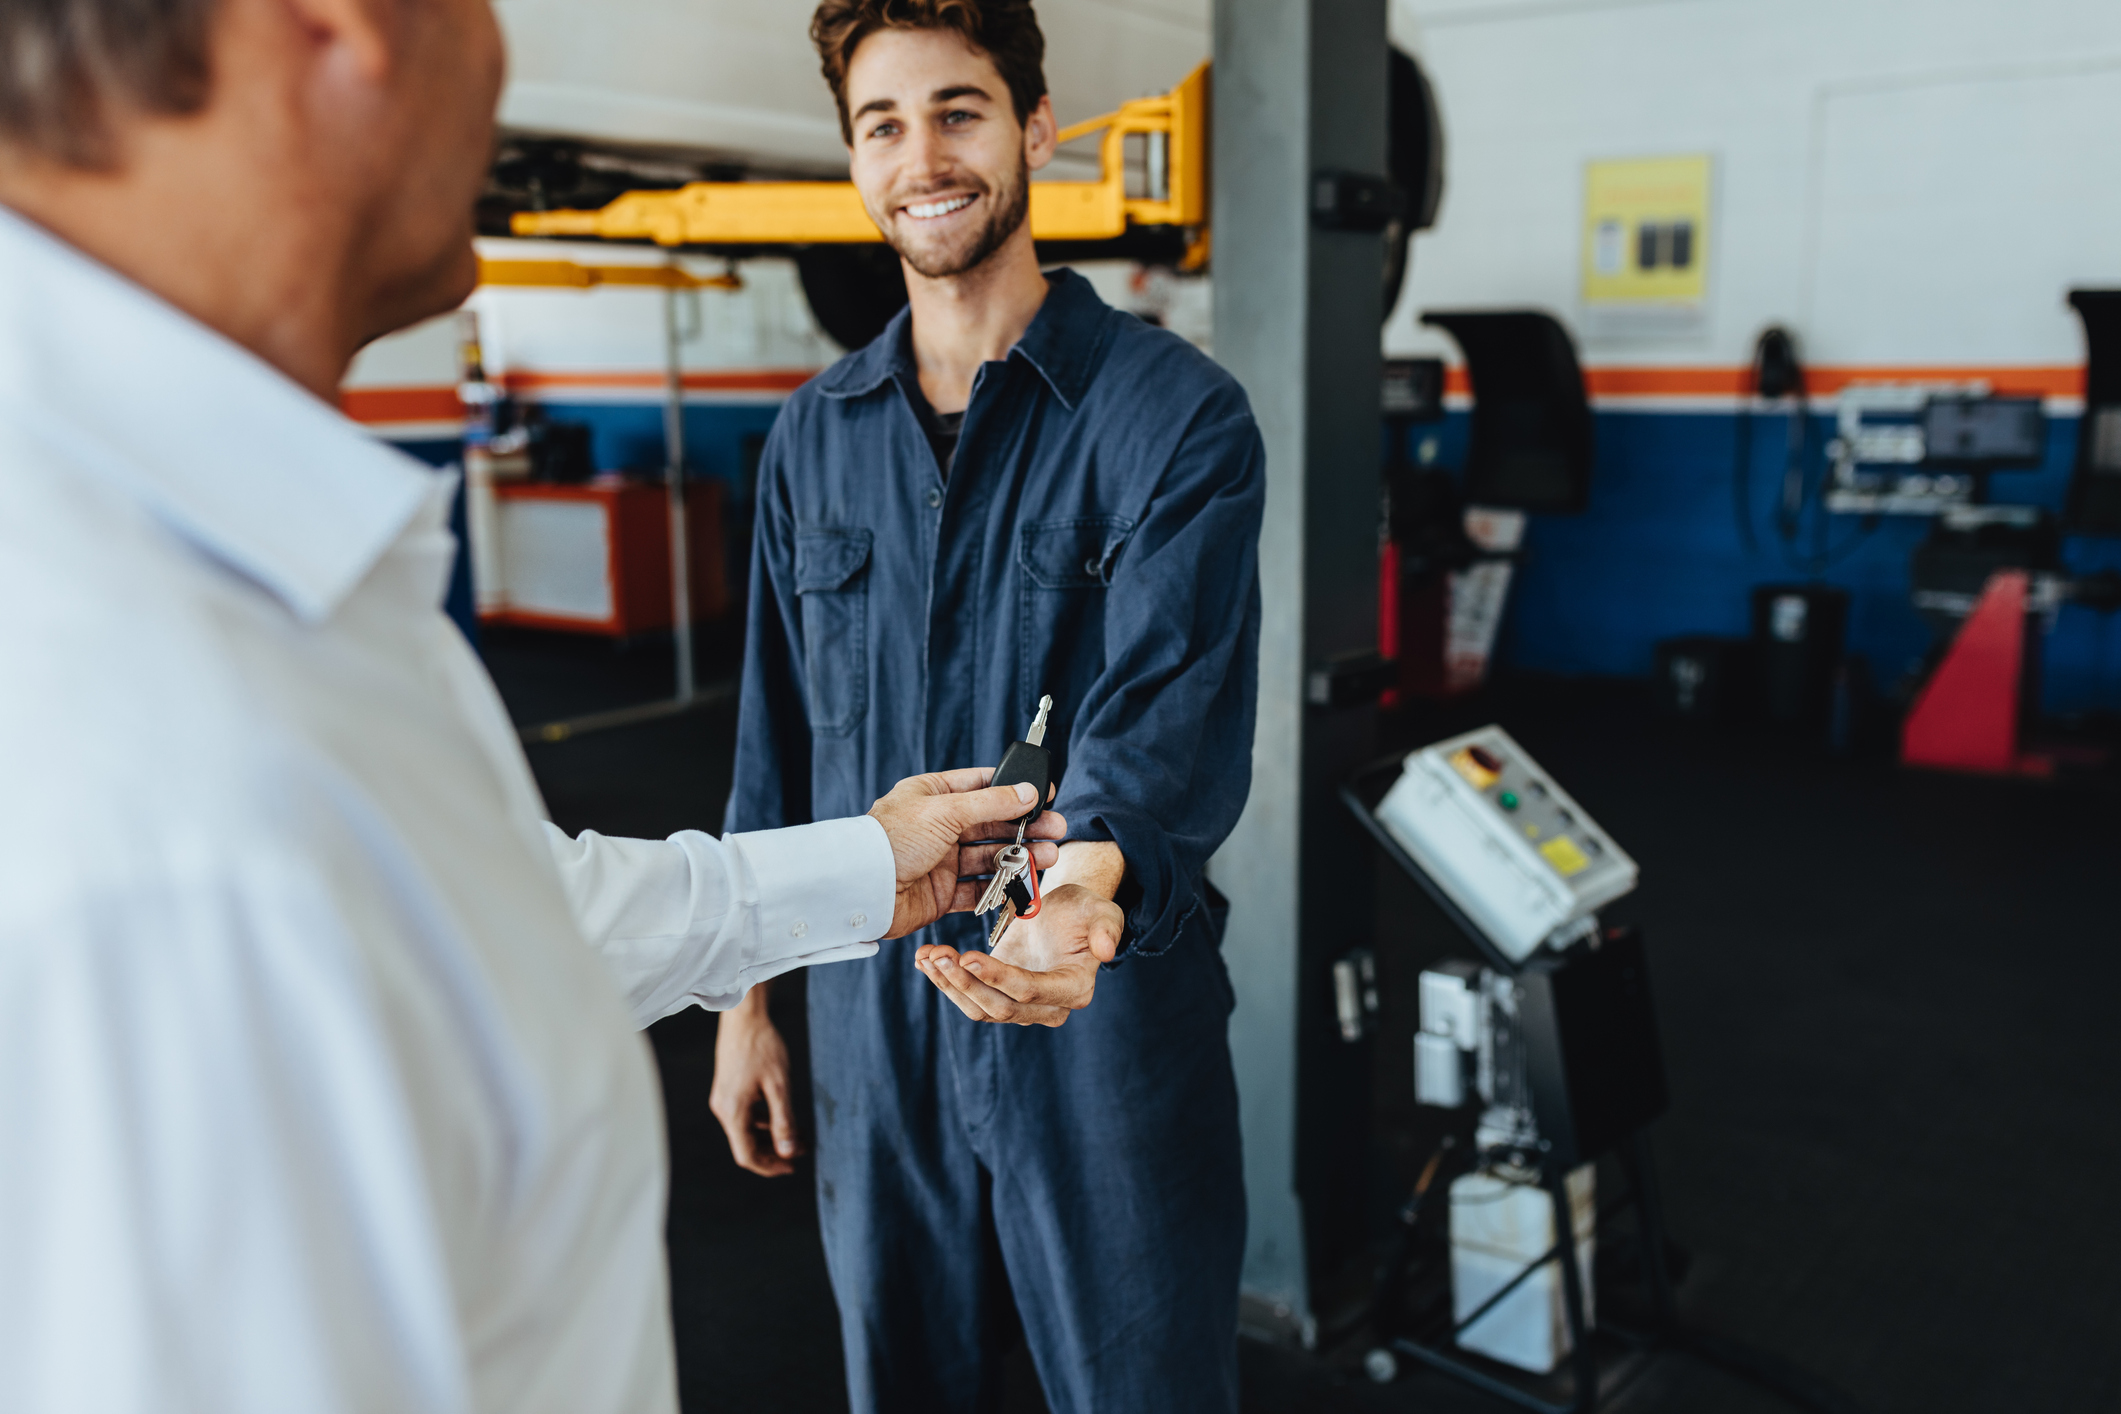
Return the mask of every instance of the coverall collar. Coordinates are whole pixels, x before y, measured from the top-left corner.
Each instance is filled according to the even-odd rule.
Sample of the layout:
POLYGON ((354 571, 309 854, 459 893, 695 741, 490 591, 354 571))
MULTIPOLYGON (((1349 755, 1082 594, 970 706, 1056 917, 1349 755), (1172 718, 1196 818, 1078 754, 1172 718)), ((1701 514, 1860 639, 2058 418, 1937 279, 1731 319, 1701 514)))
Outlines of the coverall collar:
MULTIPOLYGON (((1021 357, 1042 375, 1058 399, 1072 411, 1079 405, 1111 334, 1104 316, 1108 308, 1086 279, 1065 267, 1047 273, 1050 291, 1033 322, 1010 352, 1021 357)), ((823 395, 837 399, 861 398, 903 375, 909 378, 917 375, 910 342, 911 305, 899 312, 879 337, 823 374, 816 386, 823 395)))

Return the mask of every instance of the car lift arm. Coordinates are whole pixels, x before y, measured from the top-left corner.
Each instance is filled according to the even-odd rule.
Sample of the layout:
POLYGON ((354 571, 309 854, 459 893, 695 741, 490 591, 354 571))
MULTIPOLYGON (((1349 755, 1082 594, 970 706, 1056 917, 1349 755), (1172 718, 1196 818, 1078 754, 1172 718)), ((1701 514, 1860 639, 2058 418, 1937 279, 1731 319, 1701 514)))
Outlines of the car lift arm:
MULTIPOLYGON (((1088 182, 1037 182, 1030 187, 1030 223, 1038 241, 1090 241, 1116 239, 1133 227, 1202 228, 1207 220, 1209 66, 1205 61, 1168 94, 1126 102, 1118 110, 1062 129, 1058 141, 1068 142, 1101 130, 1099 178, 1088 182), (1127 195, 1126 142, 1131 137, 1142 138, 1147 192, 1138 198, 1127 195)), ((650 241, 663 246, 772 246, 878 242, 881 238, 850 182, 696 182, 671 191, 630 191, 600 209, 517 213, 511 220, 515 236, 650 241)), ((1205 241, 1195 242, 1197 253, 1204 258, 1205 241)))

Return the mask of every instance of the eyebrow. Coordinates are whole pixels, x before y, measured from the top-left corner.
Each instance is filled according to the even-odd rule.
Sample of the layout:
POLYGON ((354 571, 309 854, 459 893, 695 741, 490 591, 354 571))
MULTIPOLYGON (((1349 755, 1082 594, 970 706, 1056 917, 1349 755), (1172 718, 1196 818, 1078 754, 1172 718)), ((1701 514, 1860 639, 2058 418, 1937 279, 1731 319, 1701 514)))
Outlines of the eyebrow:
MULTIPOLYGON (((976 97, 992 102, 992 95, 978 85, 956 85, 935 90, 929 101, 934 104, 941 104, 968 97, 976 97)), ((896 99, 881 97, 869 101, 856 110, 854 117, 858 119, 874 112, 886 112, 895 111, 897 107, 896 99)))

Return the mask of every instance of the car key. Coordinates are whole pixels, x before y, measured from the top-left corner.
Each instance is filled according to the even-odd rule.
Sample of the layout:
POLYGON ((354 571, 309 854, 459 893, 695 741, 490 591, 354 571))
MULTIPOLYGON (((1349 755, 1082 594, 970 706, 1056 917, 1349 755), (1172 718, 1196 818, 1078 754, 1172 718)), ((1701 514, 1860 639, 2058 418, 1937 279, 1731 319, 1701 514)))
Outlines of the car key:
POLYGON ((1042 813, 1050 786, 1050 755, 1043 743, 1053 699, 1044 695, 1025 739, 1011 744, 991 782, 996 786, 1031 783, 1038 796, 1030 812, 1018 819, 1016 840, 996 855, 994 876, 975 909, 977 915, 1000 909, 988 941, 990 952, 1015 918, 1035 916, 1041 905, 1038 876, 1023 842, 1027 826, 1042 813))
POLYGON ((1011 786, 1021 782, 1031 783, 1037 792, 1037 799, 1028 813, 1018 819, 1017 843, 1021 844, 1025 828, 1043 812, 1051 783, 1050 772, 1050 754, 1043 745, 1052 699, 1050 695, 1042 697, 1033 722, 1024 739, 1010 744, 992 779, 991 787, 1011 786))
POLYGON ((1029 862, 1028 850, 1019 843, 1002 847, 995 857, 993 875, 974 910, 975 914, 985 914, 1000 906, 1005 901, 1010 887, 1026 872, 1029 862))

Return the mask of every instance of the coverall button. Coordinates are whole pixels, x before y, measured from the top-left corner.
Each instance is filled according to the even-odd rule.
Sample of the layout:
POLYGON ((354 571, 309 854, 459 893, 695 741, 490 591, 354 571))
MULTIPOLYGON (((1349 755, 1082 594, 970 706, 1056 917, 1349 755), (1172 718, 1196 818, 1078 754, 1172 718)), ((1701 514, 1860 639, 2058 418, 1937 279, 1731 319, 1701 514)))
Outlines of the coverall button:
POLYGON ((1085 561, 1084 568, 1086 573, 1095 576, 1100 574, 1102 569, 1102 559, 1094 556, 1085 561))
POLYGON ((807 935, 808 929, 807 923, 802 920, 797 920, 790 926, 790 937, 801 938, 807 935))
POLYGON ((938 508, 943 504, 944 494, 940 488, 931 487, 927 493, 927 504, 932 508, 938 508))

